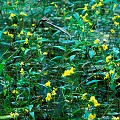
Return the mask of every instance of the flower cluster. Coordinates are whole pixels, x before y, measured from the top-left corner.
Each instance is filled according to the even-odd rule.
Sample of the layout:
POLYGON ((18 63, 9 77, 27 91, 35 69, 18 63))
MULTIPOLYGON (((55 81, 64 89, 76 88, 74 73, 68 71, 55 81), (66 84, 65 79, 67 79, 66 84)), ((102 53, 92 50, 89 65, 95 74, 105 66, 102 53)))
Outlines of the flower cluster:
POLYGON ((62 77, 70 76, 70 75, 74 74, 75 68, 73 67, 72 66, 70 70, 65 70, 63 74, 62 73, 62 77))
POLYGON ((20 115, 16 112, 14 113, 10 113, 10 116, 14 118, 18 117, 20 115))

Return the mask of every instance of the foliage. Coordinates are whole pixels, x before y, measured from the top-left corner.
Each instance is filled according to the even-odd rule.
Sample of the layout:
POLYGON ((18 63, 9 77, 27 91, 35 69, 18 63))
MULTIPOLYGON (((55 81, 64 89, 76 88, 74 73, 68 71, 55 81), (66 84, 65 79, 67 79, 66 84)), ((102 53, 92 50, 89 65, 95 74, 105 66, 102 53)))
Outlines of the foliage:
POLYGON ((39 119, 70 120, 82 120, 80 119, 91 120, 96 119, 100 120, 107 119, 119 120, 120 102, 119 93, 120 87, 119 79, 120 77, 120 51, 119 53, 120 45, 120 17, 119 13, 120 8, 118 0, 92 0, 86 1, 82 0, 78 1, 69 1, 65 0, 57 1, 44 0, 46 1, 32 0, 1 0, 0 3, 0 52, 0 119, 16 119, 21 120, 31 119, 35 120, 39 119))

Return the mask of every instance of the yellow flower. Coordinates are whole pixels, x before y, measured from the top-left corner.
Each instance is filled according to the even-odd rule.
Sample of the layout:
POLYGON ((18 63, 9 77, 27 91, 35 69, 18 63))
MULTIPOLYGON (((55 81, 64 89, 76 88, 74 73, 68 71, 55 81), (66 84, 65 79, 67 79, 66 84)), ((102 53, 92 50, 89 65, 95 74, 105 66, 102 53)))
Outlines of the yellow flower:
POLYGON ((94 10, 96 6, 94 4, 92 7, 92 10, 94 10))
POLYGON ((36 24, 32 24, 33 28, 35 25, 36 24))
POLYGON ((33 34, 30 32, 27 33, 28 36, 32 36, 33 34))
POLYGON ((52 95, 57 95, 56 91, 54 89, 52 92, 52 95))
POLYGON ((20 63, 21 66, 26 64, 23 62, 20 63))
POLYGON ((72 74, 74 74, 75 67, 74 69, 73 67, 69 70, 65 70, 63 74, 62 73, 62 77, 69 76, 72 74))
POLYGON ((23 74, 24 76, 24 69, 22 67, 20 72, 22 76, 23 74))
POLYGON ((109 77, 109 73, 106 73, 106 77, 105 75, 104 80, 107 79, 109 79, 110 75, 109 77))
POLYGON ((109 30, 112 31, 110 32, 114 34, 115 32, 115 30, 114 29, 109 30))
POLYGON ((26 13, 22 12, 20 12, 20 15, 27 16, 28 16, 26 13))
POLYGON ((72 16, 68 17, 69 20, 73 19, 72 18, 72 16))
POLYGON ((96 118, 96 114, 94 114, 94 115, 90 113, 88 120, 92 120, 96 118))
POLYGON ((104 44, 102 45, 103 49, 103 50, 107 50, 108 49, 108 45, 104 44))
POLYGON ((24 32, 25 31, 21 30, 20 34, 24 34, 24 32))
POLYGON ((109 60, 113 57, 110 55, 106 57, 106 61, 107 63, 111 61, 109 60))
POLYGON ((28 38, 26 38, 24 44, 28 44, 28 40, 29 42, 28 38))
POLYGON ((47 75, 48 73, 48 71, 46 71, 45 70, 44 75, 47 75))
POLYGON ((14 36, 14 35, 9 33, 8 31, 8 37, 9 35, 12 39, 14 36))
POLYGON ((96 5, 98 6, 102 6, 103 5, 102 2, 100 2, 96 5))
POLYGON ((113 7, 116 8, 117 6, 115 3, 113 7))
POLYGON ((8 34, 7 30, 6 32, 5 30, 4 34, 8 34))
POLYGON ((113 116, 112 120, 120 120, 120 118, 119 117, 115 117, 113 116))
POLYGON ((20 38, 20 34, 18 34, 19 39, 20 38))
POLYGON ((118 27, 119 23, 115 21, 114 23, 116 27, 117 25, 118 27))
POLYGON ((89 21, 89 25, 92 26, 92 23, 90 22, 89 21))
POLYGON ((51 4, 54 5, 56 3, 52 2, 51 4))
POLYGON ((103 0, 100 0, 100 2, 103 2, 103 0))
POLYGON ((90 29, 90 32, 94 32, 94 30, 90 29))
POLYGON ((10 14, 10 18, 12 18, 16 16, 16 14, 12 13, 10 14))
POLYGON ((15 113, 15 117, 19 116, 19 114, 17 113, 15 113))
POLYGON ((94 44, 100 44, 99 38, 98 40, 97 38, 94 42, 94 44))
POLYGON ((18 94, 18 91, 17 90, 13 90, 13 92, 11 93, 18 94))
POLYGON ((19 26, 16 24, 11 25, 14 27, 15 27, 19 26))
POLYGON ((97 106, 95 107, 100 106, 100 102, 99 104, 98 102, 95 98, 95 96, 91 96, 89 101, 94 103, 94 106, 97 106))
POLYGON ((114 70, 111 70, 109 71, 110 75, 114 74, 114 70))
POLYGON ((10 113, 10 116, 13 117, 14 117, 14 113, 10 113))
POLYGON ((100 13, 97 9, 96 14, 100 14, 100 13))
POLYGON ((119 63, 118 61, 117 66, 120 66, 120 62, 119 63))
POLYGON ((85 93, 82 95, 82 99, 85 100, 86 98, 87 93, 85 93))
POLYGON ((47 55, 49 53, 47 52, 43 52, 43 55, 47 55))
POLYGON ((45 97, 46 101, 50 101, 52 99, 51 94, 52 93, 47 93, 47 97, 46 98, 45 97))
POLYGON ((117 16, 115 16, 111 19, 116 20, 117 18, 117 16))
POLYGON ((45 83, 46 88, 47 87, 52 87, 50 86, 51 82, 49 81, 45 83))

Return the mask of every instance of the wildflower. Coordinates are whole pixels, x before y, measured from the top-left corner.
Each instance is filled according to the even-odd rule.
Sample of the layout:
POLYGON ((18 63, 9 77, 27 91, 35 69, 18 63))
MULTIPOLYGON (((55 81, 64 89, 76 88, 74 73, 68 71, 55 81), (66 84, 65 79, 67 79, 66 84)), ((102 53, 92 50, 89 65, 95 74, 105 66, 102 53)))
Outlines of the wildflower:
POLYGON ((20 34, 24 34, 24 32, 25 31, 21 30, 20 34))
POLYGON ((103 50, 107 50, 108 49, 108 45, 104 44, 102 45, 103 49, 103 50))
POLYGON ((55 3, 55 7, 58 8, 58 5, 56 4, 55 3))
POLYGON ((69 70, 65 70, 63 74, 62 75, 63 77, 67 76, 71 76, 69 75, 74 74, 75 67, 74 69, 73 67, 69 70))
POLYGON ((32 36, 33 34, 30 32, 27 33, 28 36, 32 36))
POLYGON ((115 31, 116 30, 112 29, 110 30, 113 35, 115 32, 115 31))
POLYGON ((116 8, 117 6, 115 3, 113 7, 116 8))
POLYGON ((88 10, 88 4, 84 4, 85 7, 83 8, 85 12, 86 11, 88 10))
POLYGON ((98 102, 95 98, 95 96, 91 96, 89 101, 94 103, 94 106, 97 106, 95 107, 100 106, 100 102, 99 104, 98 102))
POLYGON ((49 53, 47 52, 43 52, 43 55, 47 55, 49 53))
POLYGON ((20 63, 21 67, 22 66, 26 64, 23 62, 20 63))
POLYGON ((19 39, 20 38, 20 34, 18 34, 19 39))
POLYGON ((57 95, 55 88, 52 92, 52 95, 57 95))
POLYGON ((12 13, 10 14, 10 18, 12 18, 16 16, 16 14, 12 13))
POLYGON ((10 116, 13 117, 14 117, 14 113, 10 113, 10 116))
POLYGON ((103 2, 103 0, 100 0, 100 2, 103 2))
POLYGON ((120 118, 119 117, 115 117, 113 116, 112 120, 120 120, 120 118))
POLYGON ((10 113, 10 116, 15 118, 16 117, 20 116, 19 115, 19 114, 15 112, 16 113, 10 113))
POLYGON ((7 4, 10 5, 11 4, 8 0, 7 4))
POLYGON ((35 25, 36 24, 32 24, 33 28, 35 25))
POLYGON ((7 30, 6 32, 5 30, 4 34, 8 34, 7 30))
POLYGON ((12 94, 13 93, 14 94, 18 94, 18 91, 17 90, 13 90, 12 94))
POLYGON ((120 62, 119 63, 118 61, 117 66, 120 66, 120 62))
POLYGON ((113 57, 110 55, 106 57, 106 61, 107 63, 111 61, 109 60, 113 57))
POLYGON ((102 2, 100 2, 96 5, 98 6, 102 6, 103 5, 102 2))
POLYGON ((14 27, 15 27, 19 26, 16 24, 11 25, 14 27))
POLYGON ((114 23, 116 27, 117 25, 118 27, 119 23, 115 21, 114 23))
POLYGON ((115 16, 111 19, 116 20, 117 18, 117 16, 115 16))
POLYGON ((8 37, 9 35, 12 39, 14 36, 14 35, 9 33, 8 31, 8 37))
POLYGON ((26 38, 24 44, 28 44, 28 38, 26 38))
POLYGON ((82 31, 83 32, 86 30, 83 28, 82 31))
POLYGON ((28 16, 26 13, 22 12, 20 12, 20 15, 27 16, 28 16))
POLYGON ((44 75, 47 75, 48 73, 48 71, 46 71, 45 70, 44 75))
POLYGON ((110 75, 109 77, 109 73, 106 73, 105 78, 104 76, 104 80, 107 79, 109 79, 110 75))
POLYGON ((94 10, 96 6, 94 4, 92 7, 92 10, 94 10))
POLYGON ((23 74, 24 76, 24 69, 22 67, 20 72, 22 76, 23 74))
POLYGON ((92 120, 96 118, 96 114, 94 114, 94 115, 90 113, 88 120, 92 120))
POLYGON ((52 99, 51 94, 52 93, 47 93, 47 97, 46 98, 45 97, 46 101, 50 101, 52 99))
POLYGON ((98 40, 97 38, 94 42, 94 44, 100 44, 99 38, 98 40))
POLYGON ((69 20, 73 19, 72 18, 72 16, 68 17, 69 20))
POLYGON ((111 70, 109 71, 110 75, 114 74, 114 70, 111 70))
POLYGON ((52 2, 51 5, 54 5, 56 3, 52 2))
POLYGON ((97 9, 96 14, 100 14, 100 13, 97 9))
POLYGON ((90 29, 90 32, 94 32, 94 30, 90 29))
POLYGON ((86 98, 87 93, 85 93, 82 95, 82 99, 85 100, 86 98))
POLYGON ((49 81, 45 83, 46 88, 47 87, 52 87, 50 86, 51 82, 49 81))
POLYGON ((92 26, 92 23, 90 22, 89 21, 89 25, 92 26))

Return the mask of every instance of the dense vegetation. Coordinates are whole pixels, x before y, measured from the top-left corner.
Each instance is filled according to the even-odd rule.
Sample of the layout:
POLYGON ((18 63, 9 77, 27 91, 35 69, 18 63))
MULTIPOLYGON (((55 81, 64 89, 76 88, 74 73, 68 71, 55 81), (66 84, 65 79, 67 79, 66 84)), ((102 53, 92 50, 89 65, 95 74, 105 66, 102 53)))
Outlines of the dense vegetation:
POLYGON ((120 5, 119 1, 115 0, 62 0, 58 1, 42 0, 0 0, 0 119, 31 120, 72 120, 120 120, 120 81, 119 83, 120 75, 120 5))

